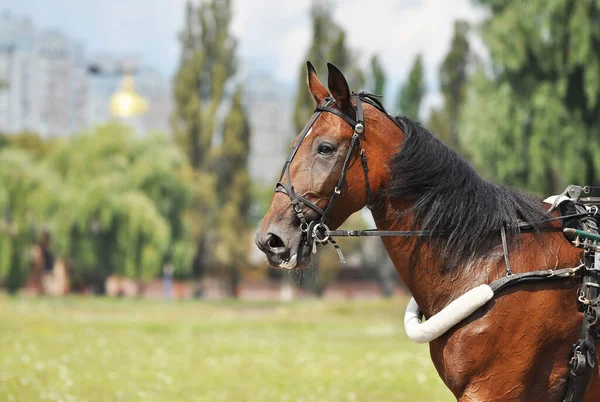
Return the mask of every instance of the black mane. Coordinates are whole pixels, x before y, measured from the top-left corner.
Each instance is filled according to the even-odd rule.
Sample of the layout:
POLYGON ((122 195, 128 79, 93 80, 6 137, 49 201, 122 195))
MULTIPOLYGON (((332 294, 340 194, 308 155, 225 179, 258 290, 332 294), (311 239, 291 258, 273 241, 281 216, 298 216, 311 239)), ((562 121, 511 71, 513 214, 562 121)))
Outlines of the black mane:
MULTIPOLYGON (((436 252, 444 253, 444 269, 454 269, 467 260, 487 254, 492 246, 497 245, 498 235, 503 225, 514 225, 519 220, 533 225, 535 230, 547 216, 540 199, 511 188, 490 183, 481 178, 471 165, 445 145, 420 124, 400 115, 396 119, 405 130, 405 140, 400 150, 391 161, 391 186, 388 196, 409 200, 415 205, 408 212, 414 216, 413 227, 428 231, 449 233, 449 236, 433 236, 428 239, 436 252)), ((514 235, 517 230, 508 228, 514 235)))

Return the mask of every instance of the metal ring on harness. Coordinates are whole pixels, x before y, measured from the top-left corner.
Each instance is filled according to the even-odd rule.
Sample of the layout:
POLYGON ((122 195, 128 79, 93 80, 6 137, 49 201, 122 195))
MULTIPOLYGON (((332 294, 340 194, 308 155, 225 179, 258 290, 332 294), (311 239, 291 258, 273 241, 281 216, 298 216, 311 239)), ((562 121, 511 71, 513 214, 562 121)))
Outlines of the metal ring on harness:
POLYGON ((329 239, 329 234, 328 236, 329 229, 327 225, 323 223, 318 223, 313 227, 312 232, 312 236, 314 240, 320 243, 324 243, 328 241, 329 239), (323 237, 319 237, 320 234, 323 237))

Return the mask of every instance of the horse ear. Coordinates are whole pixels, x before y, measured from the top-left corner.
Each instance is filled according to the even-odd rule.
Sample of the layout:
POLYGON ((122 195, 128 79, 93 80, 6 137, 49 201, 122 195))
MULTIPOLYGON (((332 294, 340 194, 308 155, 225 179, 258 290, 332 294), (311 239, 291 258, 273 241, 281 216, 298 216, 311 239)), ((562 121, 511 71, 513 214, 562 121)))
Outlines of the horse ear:
POLYGON ((329 96, 329 93, 327 89, 321 82, 318 77, 315 69, 310 61, 307 61, 308 84, 311 93, 317 104, 320 104, 325 98, 329 96))
POLYGON ((327 63, 328 69, 328 84, 329 90, 339 106, 343 110, 352 110, 351 101, 351 95, 349 87, 347 82, 342 72, 334 65, 330 63, 327 63))

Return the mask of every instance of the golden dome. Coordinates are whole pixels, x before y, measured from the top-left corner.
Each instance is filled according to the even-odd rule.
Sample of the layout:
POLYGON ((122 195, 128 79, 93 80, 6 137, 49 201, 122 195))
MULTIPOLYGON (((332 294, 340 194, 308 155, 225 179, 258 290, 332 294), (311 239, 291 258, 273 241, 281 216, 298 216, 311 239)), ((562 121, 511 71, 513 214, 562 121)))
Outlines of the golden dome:
POLYGON ((127 75, 123 78, 122 87, 111 97, 110 104, 110 109, 113 116, 120 117, 131 117, 143 114, 148 108, 147 102, 139 95, 135 91, 133 78, 131 75, 127 75))

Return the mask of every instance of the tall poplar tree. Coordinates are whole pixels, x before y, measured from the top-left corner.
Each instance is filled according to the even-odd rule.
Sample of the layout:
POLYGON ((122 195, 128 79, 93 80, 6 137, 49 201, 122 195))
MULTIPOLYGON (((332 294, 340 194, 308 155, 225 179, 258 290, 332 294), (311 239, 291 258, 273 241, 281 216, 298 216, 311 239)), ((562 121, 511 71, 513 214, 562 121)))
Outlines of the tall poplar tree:
MULTIPOLYGON (((231 95, 226 93, 226 85, 233 77, 236 71, 236 60, 235 53, 237 42, 230 32, 232 14, 230 0, 211 0, 194 7, 191 2, 187 2, 185 25, 180 37, 181 55, 180 65, 173 83, 175 103, 175 110, 172 117, 172 125, 176 142, 184 149, 195 171, 196 187, 194 204, 196 208, 189 218, 198 247, 194 261, 194 271, 197 277, 203 276, 208 265, 223 265, 222 253, 218 254, 216 244, 223 245, 222 238, 217 232, 222 229, 220 217, 227 206, 222 197, 223 185, 234 185, 215 170, 215 160, 221 166, 230 163, 241 169, 235 162, 226 160, 231 156, 224 150, 225 142, 229 143, 232 136, 247 137, 247 127, 240 126, 241 133, 231 133, 231 125, 227 121, 223 124, 217 120, 221 114, 217 113, 231 95), (223 139, 221 147, 215 146, 214 136, 223 139), (226 132, 219 133, 223 126, 226 132)), ((230 113, 240 113, 241 104, 240 95, 233 98, 233 107, 230 113)), ((234 247, 233 242, 226 242, 226 247, 234 247)), ((246 145, 243 149, 246 154, 249 150, 246 145)))
POLYGON ((217 218, 217 243, 215 255, 217 261, 226 271, 231 295, 237 296, 237 287, 240 276, 240 271, 245 261, 248 250, 249 207, 251 203, 250 184, 250 179, 248 171, 248 159, 250 139, 250 127, 242 101, 242 89, 239 85, 232 99, 231 107, 224 124, 222 142, 213 161, 213 167, 217 177, 216 191, 218 204, 220 208, 217 218))
POLYGON ((460 152, 459 123, 461 110, 464 103, 466 87, 468 75, 468 68, 472 58, 470 47, 468 40, 469 26, 465 21, 456 21, 454 27, 454 32, 449 52, 445 57, 439 69, 440 85, 444 103, 441 107, 432 110, 428 125, 431 130, 448 145, 455 150, 460 152))
POLYGON ((378 55, 373 55, 370 61, 370 83, 371 87, 370 90, 375 94, 384 95, 386 82, 386 75, 378 55))
POLYGON ((396 106, 400 113, 412 119, 418 120, 421 103, 425 93, 424 72, 422 57, 419 53, 416 57, 411 68, 407 81, 401 85, 398 95, 396 106))
POLYGON ((194 7, 189 1, 186 6, 185 26, 180 36, 181 50, 180 64, 173 83, 175 103, 175 110, 171 120, 175 138, 185 151, 195 169, 201 170, 207 167, 209 153, 216 124, 217 110, 225 98, 224 85, 235 73, 236 61, 235 57, 236 39, 229 34, 231 19, 231 0, 213 0, 194 7))

